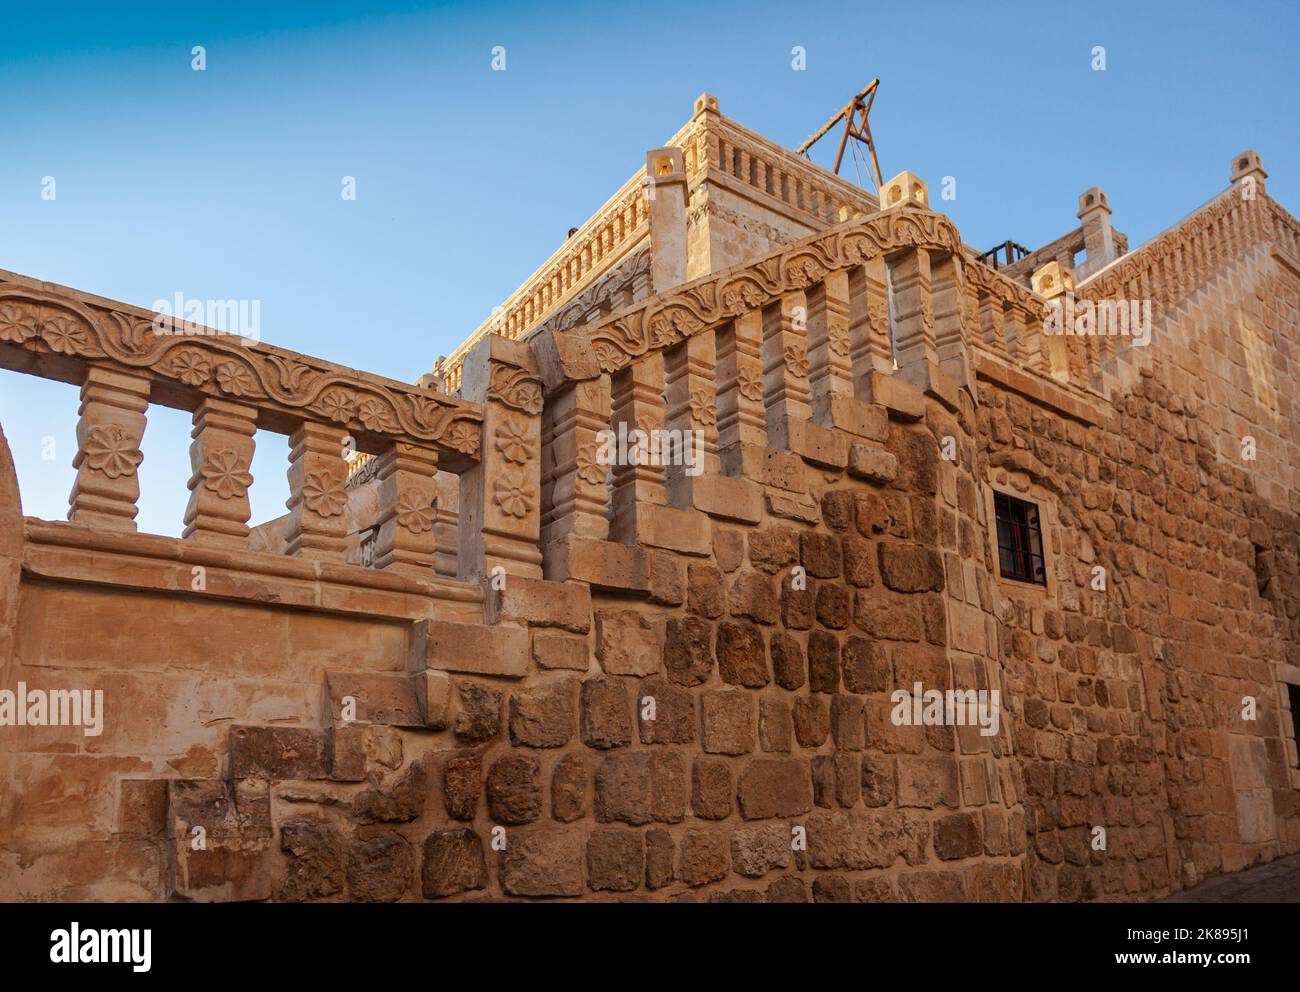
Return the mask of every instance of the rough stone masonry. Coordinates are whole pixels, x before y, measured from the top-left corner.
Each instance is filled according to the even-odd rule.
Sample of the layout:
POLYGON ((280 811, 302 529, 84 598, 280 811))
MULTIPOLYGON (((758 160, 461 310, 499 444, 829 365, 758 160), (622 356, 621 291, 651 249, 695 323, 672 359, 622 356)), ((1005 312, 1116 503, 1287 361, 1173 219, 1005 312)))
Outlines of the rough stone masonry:
POLYGON ((1008 266, 965 245, 917 176, 902 172, 874 197, 726 118, 706 93, 685 126, 432 374, 413 385, 221 334, 157 333, 157 314, 11 273, 0 273, 0 366, 79 387, 77 478, 65 522, 24 517, 8 448, 0 435, 0 690, 102 693, 102 732, 27 719, 0 728, 0 898, 13 900, 1072 901, 1156 900, 1217 874, 1300 852, 1296 707, 1300 705, 1300 224, 1268 195, 1258 155, 1237 156, 1224 192, 1151 242, 1130 250, 1100 189, 1080 196, 1079 227, 1008 266), (180 539, 137 533, 138 468, 151 404, 194 415, 190 498, 180 539), (1062 332, 1045 318, 1067 292, 1073 302, 1150 302, 1150 339, 1062 332), (247 499, 256 431, 290 436, 288 514, 253 524, 247 499), (597 457, 604 431, 698 431, 700 467, 597 457), (997 704, 997 722, 895 718, 916 688, 997 704))

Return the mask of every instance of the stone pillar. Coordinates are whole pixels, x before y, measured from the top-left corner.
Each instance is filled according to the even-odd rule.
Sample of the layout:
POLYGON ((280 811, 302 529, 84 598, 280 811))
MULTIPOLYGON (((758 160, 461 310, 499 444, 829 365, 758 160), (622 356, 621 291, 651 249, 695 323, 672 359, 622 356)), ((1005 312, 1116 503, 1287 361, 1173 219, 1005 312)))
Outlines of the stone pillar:
POLYGON ((287 554, 317 560, 344 562, 348 523, 346 482, 348 466, 344 453, 347 431, 340 427, 304 422, 290 437, 290 466, 288 471, 290 497, 286 505, 290 512, 286 540, 287 554))
POLYGON ((1034 271, 1031 276, 1032 290, 1047 301, 1047 316, 1041 329, 1033 321, 1025 320, 1018 329, 1018 354, 1026 364, 1031 364, 1039 357, 1051 375, 1060 381, 1069 381, 1069 351, 1066 335, 1072 315, 1070 305, 1073 282, 1056 261, 1052 261, 1034 271))
POLYGON ((929 252, 919 248, 909 250, 892 260, 889 268, 896 328, 895 349, 899 378, 923 389, 931 388, 937 363, 931 284, 931 269, 929 252))
MULTIPOLYGON (((849 321, 849 274, 846 270, 827 273, 822 282, 810 288, 807 293, 807 331, 812 409, 815 420, 826 427, 837 426, 836 406, 846 400, 852 400, 854 392, 849 321)), ((840 416, 839 422, 844 423, 847 418, 840 416)))
POLYGON ((459 528, 459 477, 451 473, 439 471, 435 474, 436 503, 435 546, 434 565, 435 573, 440 577, 455 579, 459 575, 458 560, 459 528))
POLYGON ((532 353, 527 345, 491 333, 480 340, 464 360, 461 396, 484 407, 483 432, 479 463, 461 475, 460 506, 460 578, 477 581, 488 579, 498 565, 509 574, 541 579, 540 524, 540 437, 543 402, 542 386, 532 353))
POLYGON ((849 271, 850 319, 850 351, 856 397, 867 403, 874 399, 874 384, 876 376, 892 376, 894 368, 889 309, 888 274, 884 257, 880 255, 849 271))
POLYGON ((92 366, 87 371, 81 390, 80 418, 77 427, 78 451, 73 464, 78 473, 69 500, 70 508, 68 519, 74 523, 108 530, 135 531, 139 488, 137 469, 143 459, 140 444, 144 431, 151 383, 147 378, 92 366))
POLYGON ((1110 218, 1111 212, 1105 192, 1094 186, 1080 196, 1078 216, 1082 223, 1087 257, 1085 264, 1077 269, 1078 278, 1082 279, 1106 265, 1117 257, 1110 218))
POLYGON ((651 279, 655 294, 663 293, 687 281, 688 250, 687 245, 687 181, 682 153, 679 148, 667 147, 648 151, 646 159, 646 182, 649 210, 651 246, 651 279))
MULTIPOLYGON (((661 352, 652 352, 637 360, 616 375, 613 381, 613 428, 616 434, 626 434, 631 449, 633 431, 647 432, 660 430, 664 425, 664 364, 661 352)), ((636 543, 638 536, 637 518, 640 511, 637 504, 667 506, 667 499, 664 484, 665 471, 661 464, 638 464, 618 464, 614 470, 613 513, 612 539, 626 543, 636 543)))
POLYGON ((696 460, 691 466, 671 462, 667 467, 667 489, 672 505, 686 509, 693 507, 694 483, 704 476, 716 476, 721 469, 717 454, 718 436, 718 417, 715 333, 703 332, 687 338, 666 353, 667 429, 680 432, 696 460), (702 442, 698 447, 693 443, 698 431, 702 442))
POLYGON ((772 444, 784 450, 791 450, 791 436, 799 430, 791 426, 792 421, 808 422, 811 418, 810 396, 808 376, 809 364, 806 334, 807 326, 807 301, 804 292, 792 292, 783 296, 780 301, 767 307, 762 314, 762 357, 766 430, 772 444))
POLYGON ((754 311, 742 315, 720 330, 717 341, 719 411, 718 424, 720 460, 724 471, 730 476, 741 477, 747 474, 761 478, 761 467, 767 446, 763 398, 762 331, 762 314, 754 311))
POLYGON ((403 442, 391 442, 380 456, 376 471, 380 508, 374 566, 423 579, 432 578, 436 547, 437 497, 435 478, 437 471, 437 452, 433 449, 403 442))
POLYGON ((591 380, 566 383, 556 390, 543 416, 546 445, 552 453, 543 487, 548 497, 544 502, 548 508, 542 524, 544 544, 553 544, 573 537, 603 541, 609 537, 609 478, 611 466, 600 460, 601 432, 609 432, 611 419, 611 391, 609 374, 603 374, 591 380))
POLYGON ((253 478, 249 471, 254 454, 257 410, 252 407, 215 398, 206 398, 194 409, 191 454, 192 475, 188 483, 191 494, 184 518, 183 538, 206 544, 247 547, 250 512, 248 494, 253 478))
POLYGON ((966 321, 974 319, 973 307, 968 311, 966 307, 966 287, 961 259, 954 255, 932 257, 931 271, 935 350, 938 365, 944 374, 974 395, 975 390, 974 371, 970 358, 970 330, 966 321))

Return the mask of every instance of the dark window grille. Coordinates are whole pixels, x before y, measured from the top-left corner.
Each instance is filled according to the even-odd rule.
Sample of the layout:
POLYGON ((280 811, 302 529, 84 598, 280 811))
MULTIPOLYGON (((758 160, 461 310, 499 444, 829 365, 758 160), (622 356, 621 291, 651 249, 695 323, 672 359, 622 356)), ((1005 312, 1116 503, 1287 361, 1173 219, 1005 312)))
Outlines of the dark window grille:
POLYGON ((1287 687, 1295 740, 1299 750, 1300 748, 1300 686, 1288 683, 1287 687))
POLYGON ((1039 510, 1035 504, 995 491, 995 507, 1000 573, 1003 578, 1046 586, 1046 579, 1039 510))

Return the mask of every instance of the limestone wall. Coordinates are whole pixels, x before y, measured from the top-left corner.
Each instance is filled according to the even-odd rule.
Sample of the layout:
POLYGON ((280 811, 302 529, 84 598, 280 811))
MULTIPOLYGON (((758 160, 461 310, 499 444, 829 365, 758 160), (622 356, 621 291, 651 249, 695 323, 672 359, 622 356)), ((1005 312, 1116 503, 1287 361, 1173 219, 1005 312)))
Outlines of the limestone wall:
MULTIPOLYGON (((1214 873, 1300 851, 1296 755, 1282 688, 1297 660, 1298 499, 1294 483, 1296 292, 1289 219, 1278 207, 1221 261, 1231 277, 1192 281, 1163 308, 1147 356, 1044 336, 1040 297, 967 260, 952 224, 913 200, 571 328, 549 327, 526 344, 489 336, 470 351, 460 400, 315 366, 305 357, 253 351, 250 368, 304 366, 298 390, 242 398, 296 438, 291 511, 282 554, 251 550, 237 501, 196 502, 183 540, 135 534, 129 485, 82 473, 70 523, 0 518, 0 607, 6 558, 22 560, 7 687, 103 689, 104 732, 89 737, 78 727, 0 727, 9 785, 0 800, 0 896, 22 899, 366 900, 1026 901, 1155 899, 1214 873), (379 524, 371 568, 350 557, 345 493, 333 510, 316 473, 342 472, 342 454, 321 441, 329 409, 379 459, 369 499, 379 524), (1043 587, 1001 577, 993 517, 994 490, 1029 498, 1041 509, 1048 575, 1043 587), (602 429, 698 429, 703 474, 652 464, 602 464, 594 454, 602 429), (900 722, 893 693, 915 687, 999 693, 997 727, 900 722), (465 427, 318 401, 311 374, 400 412, 423 399, 465 427), (1256 430, 1276 462, 1266 470, 1231 458, 1227 436, 1256 430), (1180 332, 1193 293, 1207 320, 1199 337, 1180 332), (75 514, 108 505, 111 521, 93 527, 75 514), (439 497, 458 475, 455 504, 439 497)), ((112 351, 107 303, 0 283, 0 298, 75 314, 112 351)), ((201 456, 242 422, 240 408, 196 401, 197 479, 225 480, 201 456)), ((111 382, 152 402, 190 403, 166 357, 111 382)), ((7 364, 74 375, 50 348, 47 325, 0 351, 7 364)), ((94 416, 105 381, 101 357, 82 394, 94 416)))

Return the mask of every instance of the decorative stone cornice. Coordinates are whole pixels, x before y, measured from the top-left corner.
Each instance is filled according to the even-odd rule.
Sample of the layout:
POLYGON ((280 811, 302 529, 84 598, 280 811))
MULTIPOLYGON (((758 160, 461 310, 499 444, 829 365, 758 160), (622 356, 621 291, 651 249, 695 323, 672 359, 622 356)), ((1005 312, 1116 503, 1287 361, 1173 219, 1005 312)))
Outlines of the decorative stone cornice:
POLYGON ((598 322, 582 335, 590 344, 602 371, 615 372, 647 352, 663 348, 745 312, 761 309, 790 292, 809 288, 834 270, 848 268, 899 249, 917 247, 952 253, 961 252, 960 236, 950 219, 932 211, 910 208, 884 213, 807 238, 749 264, 696 280, 671 293, 659 295, 598 322))
POLYGON ((72 360, 142 375, 171 389, 245 403, 275 415, 295 415, 390 439, 417 441, 450 450, 469 458, 477 458, 482 409, 462 400, 226 334, 186 332, 192 325, 127 305, 84 298, 79 294, 0 272, 0 366, 23 368, 44 361, 66 363, 72 360), (170 331, 160 334, 155 328, 155 320, 170 331))

